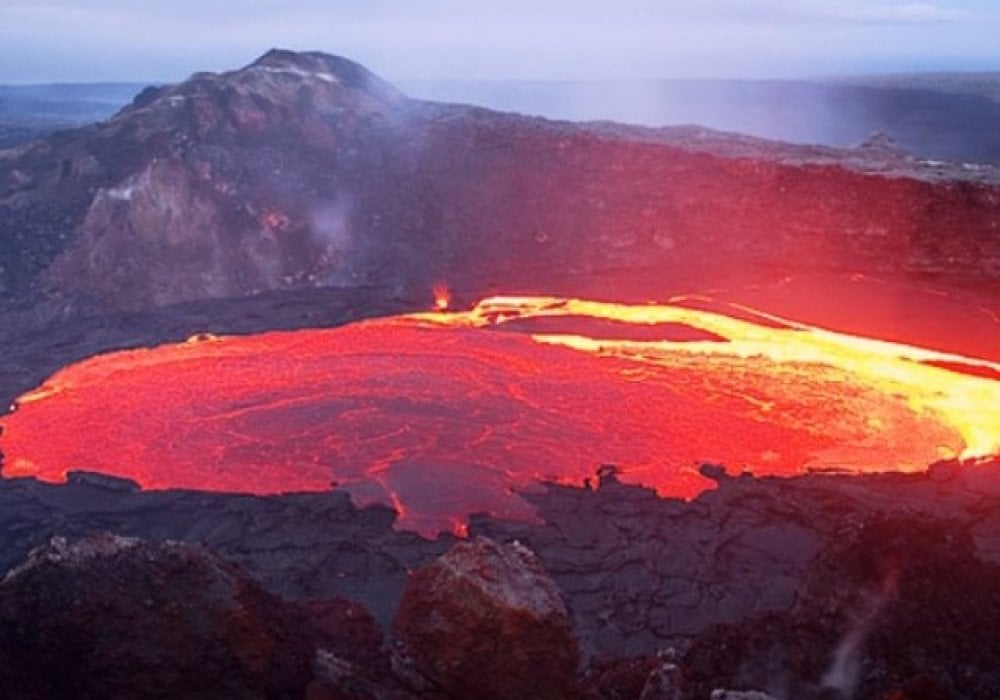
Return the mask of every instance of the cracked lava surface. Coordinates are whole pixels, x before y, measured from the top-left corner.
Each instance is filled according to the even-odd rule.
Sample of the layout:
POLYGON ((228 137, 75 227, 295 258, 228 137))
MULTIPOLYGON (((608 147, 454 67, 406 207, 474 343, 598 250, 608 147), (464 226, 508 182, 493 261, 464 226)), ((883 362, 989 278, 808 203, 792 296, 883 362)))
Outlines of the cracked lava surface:
POLYGON ((1000 440, 1000 363, 825 330, 728 304, 623 305, 553 297, 493 297, 464 312, 434 312, 368 320, 336 328, 192 339, 188 342, 105 354, 68 366, 16 401, 15 410, 1 419, 5 475, 63 481, 68 470, 85 469, 133 479, 146 489, 184 488, 264 494, 346 488, 358 504, 383 503, 400 511, 399 526, 432 536, 442 529, 462 533, 469 513, 533 520, 532 507, 516 493, 546 479, 579 485, 601 462, 620 465, 622 481, 647 485, 668 496, 694 497, 713 483, 697 473, 698 464, 717 461, 735 474, 747 468, 757 475, 794 475, 811 469, 919 471, 938 459, 996 454, 1000 440))

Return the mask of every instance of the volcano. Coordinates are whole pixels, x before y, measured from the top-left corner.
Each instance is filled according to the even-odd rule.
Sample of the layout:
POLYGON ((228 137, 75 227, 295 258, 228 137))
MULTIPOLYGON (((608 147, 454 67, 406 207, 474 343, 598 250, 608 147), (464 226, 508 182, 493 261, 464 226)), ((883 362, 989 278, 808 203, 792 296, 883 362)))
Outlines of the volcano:
MULTIPOLYGON (((921 647, 946 688, 995 688, 996 628, 989 617, 971 634, 961 611, 999 609, 990 581, 1000 560, 1000 235, 1000 175, 991 168, 923 162, 896 149, 791 146, 691 127, 648 129, 612 124, 573 124, 411 99, 358 64, 335 56, 274 50, 244 68, 148 89, 111 119, 0 153, 0 399, 14 404, 0 419, 0 562, 18 573, 5 578, 0 682, 14 677, 3 660, 24 657, 26 683, 54 665, 23 643, 38 601, 95 600, 86 616, 97 629, 111 599, 129 611, 145 605, 147 579, 172 602, 173 566, 192 566, 216 583, 205 605, 228 605, 237 589, 294 599, 349 596, 374 613, 361 631, 373 656, 356 667, 324 648, 294 647, 297 689, 321 670, 327 684, 382 698, 373 678, 410 688, 399 697, 426 697, 377 628, 414 631, 433 619, 417 601, 484 603, 451 589, 456 560, 489 606, 459 613, 457 634, 469 619, 524 621, 510 602, 544 589, 564 645, 535 656, 567 658, 565 683, 599 684, 597 672, 642 671, 632 691, 599 697, 637 697, 646 679, 674 667, 665 645, 693 649, 686 667, 701 687, 807 688, 795 697, 829 697, 827 656, 840 658, 886 616, 890 636, 874 637, 862 681, 885 697, 926 674, 904 652, 915 629, 944 648, 921 647), (633 655, 622 667, 595 662, 575 681, 576 643, 585 654, 633 655), (193 542, 246 569, 245 574, 185 549, 193 542), (408 619, 394 618, 405 589, 408 593, 408 619), (134 585, 121 587, 122 571, 137 572, 134 585), (99 529, 111 535, 67 542, 99 529)), ((309 613, 268 603, 288 618, 268 631, 206 641, 224 659, 256 654, 309 613)), ((58 603, 51 634, 72 654, 91 653, 58 603)), ((111 634, 98 668, 132 668, 111 634)), ((444 634, 429 665, 451 669, 456 636, 444 634)), ((149 623, 165 626, 157 645, 176 640, 168 608, 149 623)), ((173 660, 177 650, 157 648, 142 658, 173 660)), ((479 683, 484 664, 464 659, 479 683)))
MULTIPOLYGON (((939 459, 988 454, 994 450, 999 196, 993 171, 929 168, 895 150, 798 148, 700 130, 561 123, 411 99, 358 64, 332 55, 274 50, 238 71, 196 74, 183 83, 148 89, 112 119, 7 153, 0 163, 0 292, 8 303, 94 319, 93 328, 124 311, 152 319, 159 310, 214 299, 211 329, 241 328, 229 299, 315 289, 372 289, 362 308, 390 298, 417 312, 432 288, 437 315, 391 317, 336 329, 211 340, 103 355, 113 341, 68 354, 76 363, 24 394, 48 374, 31 356, 15 414, 4 418, 4 474, 61 479, 69 469, 88 468, 132 478, 148 488, 186 487, 268 494, 341 485, 361 503, 386 502, 402 511, 402 524, 432 535, 440 528, 460 530, 470 511, 531 518, 516 492, 541 478, 577 484, 603 461, 619 464, 627 480, 655 486, 661 494, 692 497, 707 485, 695 468, 705 460, 760 474, 790 474, 808 470, 920 469, 939 459), (497 295, 514 299, 504 312, 490 311, 497 295), (484 299, 471 312, 442 313, 484 299)), ((143 346, 176 339, 152 325, 152 331, 125 344, 143 346)), ((264 331, 283 323, 269 310, 252 325, 264 331)))

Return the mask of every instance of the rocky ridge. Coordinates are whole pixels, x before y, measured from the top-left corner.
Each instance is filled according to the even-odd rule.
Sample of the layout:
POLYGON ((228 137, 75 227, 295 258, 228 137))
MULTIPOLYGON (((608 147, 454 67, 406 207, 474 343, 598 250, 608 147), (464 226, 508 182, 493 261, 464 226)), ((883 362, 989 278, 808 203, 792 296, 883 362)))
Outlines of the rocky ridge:
POLYGON ((686 290, 692 279, 831 271, 934 277, 996 286, 1000 200, 994 174, 924 164, 888 148, 810 149, 687 128, 655 130, 604 124, 579 125, 409 99, 358 65, 330 55, 271 51, 244 69, 218 74, 199 73, 181 84, 146 90, 110 121, 54 135, 28 147, 0 153, 0 292, 8 299, 63 298, 94 308, 139 310, 195 299, 245 296, 266 290, 375 284, 405 293, 424 292, 442 278, 470 297, 498 289, 582 292, 588 278, 615 278, 648 298, 686 290))
MULTIPOLYGON (((341 600, 289 604, 262 590, 243 571, 195 545, 173 542, 152 542, 100 533, 70 543, 58 536, 32 552, 28 561, 7 573, 0 583, 0 676, 6 697, 302 697, 318 682, 313 668, 319 651, 348 665, 389 676, 380 648, 381 635, 363 608, 341 600)), ((366 684, 361 673, 351 680, 356 687, 366 684)))

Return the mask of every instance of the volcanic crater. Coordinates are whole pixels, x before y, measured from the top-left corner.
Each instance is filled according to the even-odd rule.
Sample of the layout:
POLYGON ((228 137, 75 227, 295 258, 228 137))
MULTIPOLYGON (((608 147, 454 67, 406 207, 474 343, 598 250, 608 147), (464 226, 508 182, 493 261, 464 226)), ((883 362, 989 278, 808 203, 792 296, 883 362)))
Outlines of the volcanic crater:
MULTIPOLYGON (((902 636, 921 600, 960 600, 963 588, 941 573, 950 567, 992 573, 1000 561, 1000 343, 1000 181, 992 170, 925 166, 904 154, 792 146, 692 129, 573 124, 414 100, 346 58, 275 50, 244 68, 147 90, 112 119, 0 153, 0 390, 13 409, 0 419, 5 565, 12 567, 51 536, 77 537, 98 528, 133 537, 205 543, 274 594, 296 599, 344 594, 361 601, 388 627, 408 579, 461 538, 480 535, 534 549, 535 556, 478 542, 448 554, 527 562, 531 579, 567 601, 547 607, 566 617, 586 657, 633 655, 647 674, 670 664, 648 661, 663 645, 675 645, 698 680, 777 688, 751 626, 766 614, 785 652, 810 619, 808 654, 829 657, 863 611, 875 621, 885 608, 902 636), (832 593, 837 575, 857 583, 844 597, 832 593), (741 648, 747 664, 734 670, 725 648, 741 648), (908 536, 929 558, 906 556, 908 536)), ((962 660, 942 651, 934 681, 949 689, 988 687, 1000 675, 984 661, 963 677, 962 660)), ((873 693, 897 690, 920 671, 871 655, 864 680, 873 693)), ((241 575, 198 556, 152 548, 148 557, 190 561, 235 581, 241 575)), ((69 552, 56 539, 6 583, 69 552)), ((823 691, 813 663, 796 666, 803 698, 823 691)), ((140 546, 113 538, 97 542, 115 556, 140 546)), ((576 641, 557 650, 572 672, 576 641)), ((436 599, 433 591, 410 591, 408 600, 436 599)), ((944 634, 960 635, 958 622, 944 620, 944 634)), ((979 645, 1000 644, 986 629, 979 645)), ((975 589, 988 606, 997 594, 975 589)))

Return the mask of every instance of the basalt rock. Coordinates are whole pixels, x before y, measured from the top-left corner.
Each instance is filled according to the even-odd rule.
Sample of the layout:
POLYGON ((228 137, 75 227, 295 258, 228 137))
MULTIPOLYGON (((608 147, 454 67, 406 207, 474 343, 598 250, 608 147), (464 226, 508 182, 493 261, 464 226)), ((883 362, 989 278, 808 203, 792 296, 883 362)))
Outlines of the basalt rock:
MULTIPOLYGON (((596 489, 552 485, 526 496, 538 510, 542 523, 507 522, 477 515, 470 523, 470 533, 503 542, 518 540, 536 553, 567 603, 582 652, 595 658, 645 656, 672 645, 680 649, 711 626, 792 609, 814 563, 828 544, 879 513, 919 522, 928 518, 948 519, 950 531, 971 539, 977 560, 1000 564, 1000 462, 975 465, 939 464, 927 474, 813 475, 789 479, 717 476, 719 487, 688 503, 658 497, 650 489, 620 484, 607 476, 596 489)), ((55 535, 75 539, 95 530, 107 530, 130 537, 203 543, 222 558, 242 567, 269 592, 290 599, 345 597, 362 602, 382 626, 389 626, 407 582, 407 572, 428 564, 455 545, 451 534, 430 540, 394 529, 394 513, 383 506, 356 508, 344 491, 260 497, 174 490, 133 492, 129 483, 73 477, 66 485, 45 484, 32 479, 0 479, 0 571, 20 564, 32 549, 55 535)))
POLYGON ((971 538, 946 520, 877 516, 840 534, 812 566, 798 601, 790 613, 753 616, 739 624, 718 627, 701 634, 683 660, 692 697, 703 697, 713 684, 766 689, 780 697, 811 698, 988 698, 1000 687, 1000 666, 996 652, 1000 647, 1000 596, 994 583, 1000 579, 1000 565, 976 558, 971 538))
POLYGON ((649 678, 661 668, 662 661, 655 656, 639 656, 630 658, 596 658, 591 660, 584 673, 583 682, 586 693, 585 698, 596 700, 634 700, 640 697, 647 685, 649 678))
POLYGON ((524 496, 539 508, 543 525, 503 522, 473 515, 468 531, 504 542, 519 540, 537 554, 567 599, 582 647, 597 655, 641 655, 691 640, 712 625, 792 609, 807 575, 827 544, 880 512, 916 522, 929 518, 948 518, 950 530, 970 538, 977 561, 1000 563, 1000 462, 978 464, 941 463, 924 475, 881 474, 862 477, 818 475, 789 479, 730 477, 708 468, 702 472, 718 480, 718 488, 688 503, 658 498, 652 490, 624 485, 606 473, 599 487, 592 490, 550 485, 544 493, 524 496))
POLYGON ((483 537, 459 544, 433 563, 411 574, 392 628, 398 643, 399 664, 426 682, 426 687, 449 697, 496 699, 537 698, 564 698, 572 696, 579 659, 571 623, 558 589, 531 552, 517 543, 503 546, 483 537))
POLYGON ((373 686, 388 663, 380 656, 381 632, 363 609, 345 601, 291 605, 263 591, 239 569, 196 546, 170 542, 157 544, 101 533, 70 544, 60 537, 33 551, 27 562, 10 571, 0 585, 0 680, 5 698, 75 697, 92 698, 197 697, 302 697, 309 685, 317 683, 314 661, 318 653, 336 653, 352 666, 353 675, 332 688, 345 698, 369 697, 363 690, 373 686))

